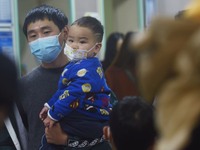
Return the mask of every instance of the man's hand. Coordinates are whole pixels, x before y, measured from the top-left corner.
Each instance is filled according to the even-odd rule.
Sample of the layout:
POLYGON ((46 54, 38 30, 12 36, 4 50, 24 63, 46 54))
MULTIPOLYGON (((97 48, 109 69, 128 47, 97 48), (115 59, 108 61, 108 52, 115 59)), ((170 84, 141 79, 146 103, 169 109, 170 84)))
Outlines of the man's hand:
POLYGON ((49 128, 53 127, 53 126, 56 122, 53 120, 48 116, 47 115, 46 119, 43 120, 43 122, 45 126, 45 127, 49 127, 49 128))
POLYGON ((39 118, 43 121, 45 118, 46 120, 47 114, 47 113, 49 109, 48 107, 44 106, 42 110, 41 110, 39 114, 39 118))
POLYGON ((68 136, 67 135, 61 128, 60 124, 59 123, 55 123, 53 127, 52 125, 51 129, 50 127, 46 127, 45 129, 45 133, 46 137, 48 143, 59 145, 66 145, 67 143, 68 136))

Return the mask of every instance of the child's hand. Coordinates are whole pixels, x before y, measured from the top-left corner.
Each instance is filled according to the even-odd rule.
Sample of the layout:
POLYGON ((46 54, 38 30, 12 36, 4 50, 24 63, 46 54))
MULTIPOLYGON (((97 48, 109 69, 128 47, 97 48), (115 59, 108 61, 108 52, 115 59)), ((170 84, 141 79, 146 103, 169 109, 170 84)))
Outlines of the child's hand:
POLYGON ((44 121, 43 122, 45 126, 45 127, 49 127, 49 128, 53 127, 53 126, 56 122, 53 120, 48 116, 44 119, 44 121))
POLYGON ((40 113, 39 112, 39 117, 42 121, 47 117, 47 113, 49 109, 48 107, 44 106, 40 113))

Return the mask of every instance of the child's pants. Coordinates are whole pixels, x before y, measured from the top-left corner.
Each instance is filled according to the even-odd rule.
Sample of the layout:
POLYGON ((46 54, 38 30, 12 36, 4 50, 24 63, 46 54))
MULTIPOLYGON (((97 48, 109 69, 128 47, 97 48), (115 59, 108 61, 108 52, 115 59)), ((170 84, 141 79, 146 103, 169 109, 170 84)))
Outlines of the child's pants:
POLYGON ((75 139, 71 138, 68 140, 68 144, 69 146, 56 145, 47 143, 47 141, 45 135, 43 135, 40 148, 38 149, 41 150, 111 150, 111 147, 109 143, 103 139, 99 139, 97 140, 95 139, 91 141, 79 141, 75 139), (77 144, 78 143, 80 144, 77 144))

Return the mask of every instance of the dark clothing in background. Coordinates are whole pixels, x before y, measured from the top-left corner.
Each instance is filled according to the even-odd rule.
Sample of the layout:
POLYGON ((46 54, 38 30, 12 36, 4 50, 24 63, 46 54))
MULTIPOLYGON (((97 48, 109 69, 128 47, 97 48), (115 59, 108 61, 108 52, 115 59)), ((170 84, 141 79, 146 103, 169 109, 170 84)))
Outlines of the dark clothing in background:
POLYGON ((139 96, 139 91, 138 91, 136 78, 134 76, 135 73, 131 70, 126 70, 123 68, 119 68, 114 66, 110 66, 105 73, 106 80, 108 85, 113 91, 116 95, 119 100, 120 100, 125 96, 139 96))

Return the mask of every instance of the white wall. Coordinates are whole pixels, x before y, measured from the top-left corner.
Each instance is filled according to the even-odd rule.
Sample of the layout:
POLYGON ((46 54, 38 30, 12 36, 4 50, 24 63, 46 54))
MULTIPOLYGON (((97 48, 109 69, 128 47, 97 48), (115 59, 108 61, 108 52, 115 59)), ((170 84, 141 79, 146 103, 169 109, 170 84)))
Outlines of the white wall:
POLYGON ((18 8, 19 12, 18 10, 19 20, 19 24, 20 30, 19 28, 20 40, 19 38, 20 44, 21 60, 21 62, 27 71, 28 72, 32 70, 37 65, 35 59, 32 54, 31 54, 28 46, 27 41, 23 33, 22 29, 25 17, 29 10, 34 7, 38 5, 38 0, 19 0, 18 4, 18 8), (27 7, 24 7, 25 6, 27 7))
POLYGON ((156 14, 161 15, 165 15, 174 17, 177 13, 178 11, 186 9, 186 6, 192 1, 190 0, 157 0, 157 11, 158 13, 156 14))
POLYGON ((47 4, 53 6, 62 10, 68 17, 68 19, 70 14, 69 13, 68 7, 69 8, 68 4, 68 0, 39 0, 39 4, 47 4))
POLYGON ((138 23, 137 4, 137 0, 119 0, 117 1, 113 0, 114 4, 114 8, 113 12, 114 22, 113 26, 115 31, 119 31, 125 33, 129 31, 137 31, 139 27, 138 28, 138 23))
POLYGON ((86 12, 98 12, 98 7, 97 3, 98 5, 98 0, 84 0, 84 3, 83 0, 76 0, 75 3, 75 9, 76 13, 75 20, 85 15, 86 12))

